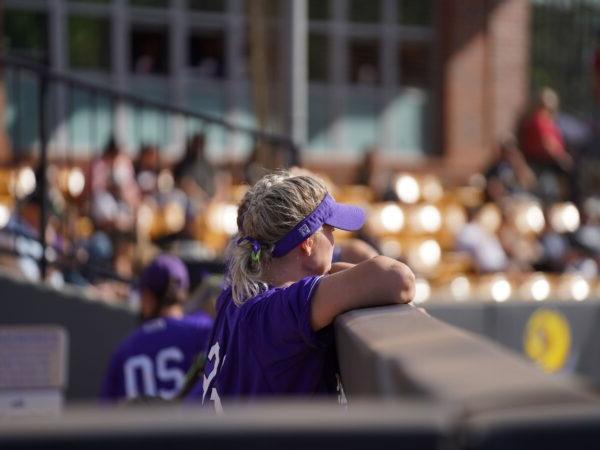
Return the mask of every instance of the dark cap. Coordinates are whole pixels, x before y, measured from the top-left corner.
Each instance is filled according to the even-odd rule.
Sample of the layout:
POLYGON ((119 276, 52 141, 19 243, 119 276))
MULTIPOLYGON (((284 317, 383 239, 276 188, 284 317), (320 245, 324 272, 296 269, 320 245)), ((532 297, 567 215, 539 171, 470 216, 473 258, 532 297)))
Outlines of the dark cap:
POLYGON ((142 272, 139 285, 140 290, 147 289, 151 291, 160 298, 165 294, 170 283, 173 283, 178 290, 187 290, 189 287, 189 277, 187 269, 184 263, 178 257, 166 254, 161 254, 152 261, 142 272))

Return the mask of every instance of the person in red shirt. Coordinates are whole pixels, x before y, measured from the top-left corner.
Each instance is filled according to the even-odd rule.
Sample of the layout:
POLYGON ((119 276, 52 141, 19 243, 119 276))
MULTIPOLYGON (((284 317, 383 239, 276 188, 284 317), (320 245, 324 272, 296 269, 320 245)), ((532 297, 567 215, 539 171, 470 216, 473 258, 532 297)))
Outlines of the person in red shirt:
POLYGON ((540 91, 536 105, 532 112, 525 120, 522 126, 521 132, 522 148, 527 159, 532 165, 553 166, 563 171, 570 172, 573 166, 573 159, 566 149, 561 132, 554 119, 559 105, 559 98, 555 91, 545 86, 540 91))
POLYGON ((564 139, 555 119, 559 104, 559 98, 555 91, 545 86, 539 92, 536 103, 521 125, 519 134, 521 147, 527 161, 535 173, 538 180, 536 193, 545 203, 549 203, 570 198, 573 190, 571 176, 574 166, 573 158, 567 150, 564 139))

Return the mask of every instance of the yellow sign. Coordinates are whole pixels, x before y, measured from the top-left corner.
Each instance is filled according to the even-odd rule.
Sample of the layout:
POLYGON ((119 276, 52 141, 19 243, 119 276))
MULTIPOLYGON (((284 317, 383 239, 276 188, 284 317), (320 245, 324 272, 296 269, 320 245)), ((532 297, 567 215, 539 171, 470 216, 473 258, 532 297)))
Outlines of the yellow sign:
POLYGON ((527 323, 524 334, 524 348, 525 352, 530 358, 541 366, 547 372, 556 372, 563 368, 566 362, 570 352, 571 342, 571 335, 569 323, 561 313, 555 310, 540 308, 532 314, 527 323))

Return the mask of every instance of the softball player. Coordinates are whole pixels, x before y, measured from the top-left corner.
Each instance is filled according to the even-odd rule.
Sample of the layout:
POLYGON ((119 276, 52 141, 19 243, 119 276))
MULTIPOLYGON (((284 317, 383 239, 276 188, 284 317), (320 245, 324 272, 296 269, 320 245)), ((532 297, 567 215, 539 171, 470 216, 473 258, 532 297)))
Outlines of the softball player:
POLYGON ((184 384, 186 373, 200 352, 205 352, 213 321, 210 317, 201 312, 190 315, 184 315, 182 305, 188 294, 189 281, 187 269, 181 260, 171 255, 160 255, 143 271, 140 281, 141 307, 141 316, 145 323, 124 340, 112 356, 102 387, 101 397, 106 400, 133 399, 143 397, 173 399, 178 395, 184 384))
POLYGON ((365 214, 360 208, 336 203, 321 182, 311 176, 291 176, 288 172, 264 176, 247 192, 238 208, 239 235, 229 248, 227 283, 217 302, 217 316, 211 337, 203 379, 191 391, 189 397, 201 399, 204 404, 211 403, 220 411, 222 399, 236 399, 260 396, 296 395, 309 396, 319 394, 335 393, 337 385, 332 323, 336 316, 355 307, 411 302, 414 294, 414 276, 407 266, 382 255, 355 265, 344 263, 332 264, 334 229, 357 230, 364 224, 365 214))

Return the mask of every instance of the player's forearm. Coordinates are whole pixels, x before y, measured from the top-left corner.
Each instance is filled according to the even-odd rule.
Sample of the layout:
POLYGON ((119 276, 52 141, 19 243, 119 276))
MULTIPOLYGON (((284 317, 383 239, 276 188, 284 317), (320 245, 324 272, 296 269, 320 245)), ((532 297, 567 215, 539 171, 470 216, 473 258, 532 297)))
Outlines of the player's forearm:
POLYGON ((372 306, 384 304, 408 303, 414 298, 415 278, 413 272, 407 265, 388 257, 382 256, 378 256, 366 262, 365 265, 369 266, 368 282, 363 284, 365 292, 365 298, 362 303, 366 304, 357 305, 357 307, 368 306, 372 306))
POLYGON ((378 256, 351 268, 326 277, 322 280, 313 300, 311 321, 314 329, 318 330, 331 323, 337 315, 353 309, 372 306, 407 303, 411 301, 414 296, 415 283, 413 273, 406 265, 385 256, 378 256))

